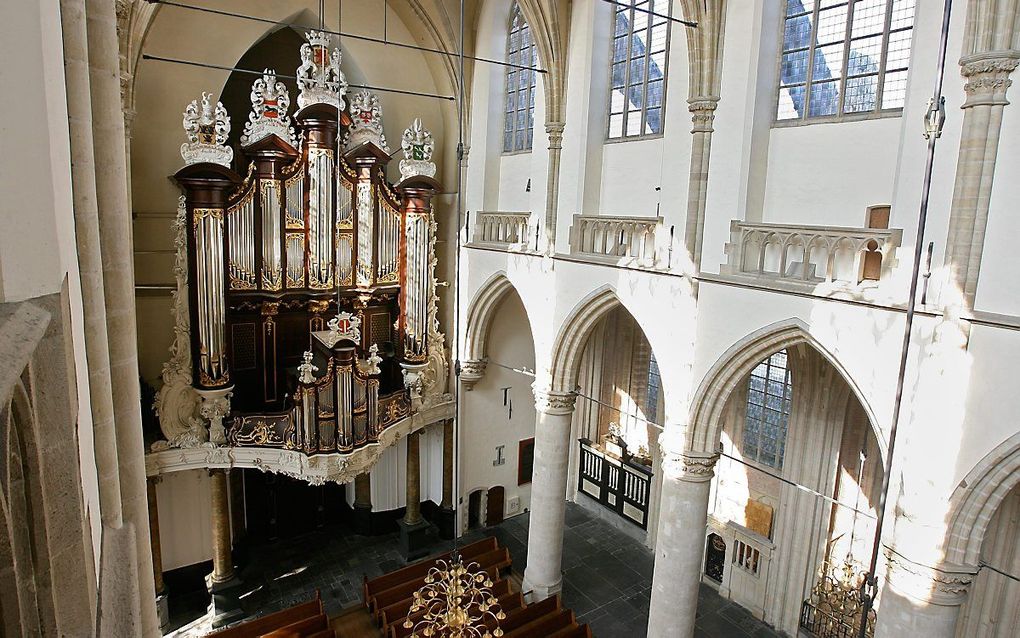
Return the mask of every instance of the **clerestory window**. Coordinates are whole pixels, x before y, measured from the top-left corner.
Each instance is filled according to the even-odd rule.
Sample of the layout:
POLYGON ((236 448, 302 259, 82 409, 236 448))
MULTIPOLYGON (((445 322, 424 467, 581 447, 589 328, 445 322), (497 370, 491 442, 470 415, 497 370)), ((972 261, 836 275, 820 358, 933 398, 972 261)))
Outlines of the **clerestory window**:
POLYGON ((781 350, 759 363, 750 374, 742 442, 742 453, 745 459, 779 469, 783 467, 792 395, 792 385, 790 372, 787 366, 787 351, 781 350))
POLYGON ((780 68, 778 107, 776 116, 778 121, 875 113, 902 109, 904 103, 914 16, 915 0, 787 0, 780 68))
POLYGON ((536 74, 534 70, 536 56, 534 43, 530 29, 517 2, 514 2, 511 12, 507 43, 507 59, 510 64, 519 66, 506 66, 504 139, 503 152, 514 152, 531 150, 533 145, 536 74))
POLYGON ((667 0, 624 0, 615 4, 609 105, 608 139, 617 139, 662 133, 669 36, 669 20, 665 16, 671 16, 671 3, 667 0))

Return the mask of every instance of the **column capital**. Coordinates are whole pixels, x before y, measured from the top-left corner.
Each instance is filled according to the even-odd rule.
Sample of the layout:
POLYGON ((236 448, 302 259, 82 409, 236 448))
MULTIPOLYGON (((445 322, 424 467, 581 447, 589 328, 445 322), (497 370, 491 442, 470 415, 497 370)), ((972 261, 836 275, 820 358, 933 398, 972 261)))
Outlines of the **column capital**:
POLYGON ((460 381, 466 391, 471 391, 476 383, 484 376, 488 360, 486 356, 479 359, 465 359, 460 361, 459 374, 460 381))
POLYGON ((663 470, 663 476, 689 482, 708 482, 714 477, 714 468, 719 456, 718 454, 706 454, 694 452, 676 453, 663 448, 663 457, 661 462, 663 470))
POLYGON ((914 599, 936 605, 949 606, 962 605, 978 571, 977 567, 944 563, 934 566, 922 565, 902 555, 892 548, 885 545, 883 549, 888 569, 886 575, 890 585, 897 591, 914 599))
POLYGON ((565 123, 556 121, 548 121, 545 123, 545 127, 549 140, 549 150, 558 150, 562 148, 563 133, 565 128, 565 123))
POLYGON ((692 115, 692 133, 704 132, 713 133, 714 113, 716 109, 719 101, 719 96, 700 96, 688 98, 688 108, 692 115))
POLYGON ((961 108, 968 108, 980 105, 1007 105, 1006 92, 1013 82, 1008 78, 1020 63, 1020 59, 1014 51, 1000 51, 964 56, 960 61, 962 74, 967 80, 964 87, 967 97, 961 108))
POLYGON ((548 388, 544 388, 534 387, 534 391, 536 403, 536 410, 542 413, 554 415, 570 415, 573 413, 576 396, 576 392, 564 392, 554 391, 548 388))

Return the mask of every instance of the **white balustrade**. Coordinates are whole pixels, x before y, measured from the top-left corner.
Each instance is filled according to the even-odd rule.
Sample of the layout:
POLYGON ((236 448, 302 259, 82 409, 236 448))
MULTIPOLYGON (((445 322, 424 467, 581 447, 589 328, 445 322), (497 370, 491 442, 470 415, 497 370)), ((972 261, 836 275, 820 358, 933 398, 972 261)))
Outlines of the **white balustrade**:
POLYGON ((475 214, 475 222, 472 237, 472 244, 487 244, 503 247, 520 246, 528 243, 530 213, 506 212, 486 212, 480 211, 475 214))
POLYGON ((800 287, 811 288, 823 282, 855 287, 869 281, 880 281, 888 277, 895 263, 895 253, 900 244, 902 230, 744 222, 735 220, 731 224, 731 238, 726 245, 727 263, 721 266, 720 271, 723 275, 777 280, 800 287))
POLYGON ((592 260, 622 265, 636 265, 644 267, 656 267, 662 262, 663 246, 669 243, 661 217, 595 216, 575 215, 570 231, 570 247, 572 255, 579 255, 592 260))

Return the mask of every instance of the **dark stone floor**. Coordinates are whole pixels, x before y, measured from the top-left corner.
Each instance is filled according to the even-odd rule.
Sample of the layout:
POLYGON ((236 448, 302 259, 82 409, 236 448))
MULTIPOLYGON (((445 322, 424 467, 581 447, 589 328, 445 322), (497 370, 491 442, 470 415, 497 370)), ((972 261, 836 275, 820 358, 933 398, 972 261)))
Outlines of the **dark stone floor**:
MULTIPOLYGON (((241 605, 252 616, 262 615, 311 599, 319 589, 330 616, 361 601, 362 575, 372 578, 402 566, 396 534, 373 537, 357 536, 342 526, 333 525, 295 539, 251 547, 252 560, 238 573, 246 586, 241 605)), ((574 504, 568 502, 565 521, 563 560, 563 603, 575 612, 580 622, 589 624, 596 638, 640 638, 645 636, 653 565, 652 551, 574 504)), ((719 596, 714 590, 702 584, 695 634, 696 638, 770 638, 779 636, 745 610, 719 596)), ((511 553, 514 573, 523 574, 527 558, 528 514, 511 518, 499 526, 470 532, 461 542, 468 543, 485 535, 495 535, 511 553)), ((171 592, 172 628, 181 628, 204 614, 207 599, 198 593, 175 600, 171 592)), ((435 552, 445 551, 452 543, 437 543, 435 552)))

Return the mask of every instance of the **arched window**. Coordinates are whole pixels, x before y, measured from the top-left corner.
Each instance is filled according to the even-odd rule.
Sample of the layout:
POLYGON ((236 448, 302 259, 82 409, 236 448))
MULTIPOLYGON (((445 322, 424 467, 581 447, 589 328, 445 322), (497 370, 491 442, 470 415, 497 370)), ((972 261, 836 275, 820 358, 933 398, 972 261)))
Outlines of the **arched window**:
POLYGON ((839 1, 787 0, 780 70, 777 120, 786 120, 871 113, 903 108, 907 73, 910 56, 915 0, 873 0, 839 1))
POLYGON ((791 375, 787 365, 787 351, 781 350, 758 364, 750 375, 742 441, 744 458, 779 469, 783 466, 792 393, 791 375))
POLYGON ((535 66, 535 46, 527 23, 519 6, 515 1, 511 11, 507 44, 507 59, 510 64, 519 66, 506 66, 504 139, 503 152, 513 152, 531 150, 533 142, 536 74, 533 68, 518 68, 535 66))
POLYGON ((613 139, 662 133, 669 36, 669 20, 665 16, 671 16, 671 2, 664 0, 626 0, 615 4, 609 106, 608 138, 613 139))

